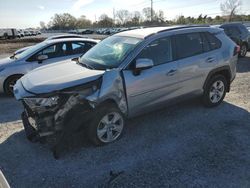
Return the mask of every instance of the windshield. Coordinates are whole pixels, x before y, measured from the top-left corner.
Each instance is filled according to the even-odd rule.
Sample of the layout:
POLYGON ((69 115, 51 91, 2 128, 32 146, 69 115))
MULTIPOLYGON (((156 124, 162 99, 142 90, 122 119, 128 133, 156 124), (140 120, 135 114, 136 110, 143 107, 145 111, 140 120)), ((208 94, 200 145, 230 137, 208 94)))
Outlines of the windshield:
POLYGON ((32 54, 43 47, 47 45, 47 43, 45 42, 40 42, 42 43, 38 43, 37 45, 32 46, 26 50, 19 54, 17 54, 16 53, 15 58, 20 59, 25 58, 27 56, 32 54))
POLYGON ((79 63, 85 64, 96 69, 102 70, 116 68, 120 65, 122 61, 142 40, 137 38, 120 36, 111 36, 101 42, 91 49, 85 54, 80 58, 79 63))

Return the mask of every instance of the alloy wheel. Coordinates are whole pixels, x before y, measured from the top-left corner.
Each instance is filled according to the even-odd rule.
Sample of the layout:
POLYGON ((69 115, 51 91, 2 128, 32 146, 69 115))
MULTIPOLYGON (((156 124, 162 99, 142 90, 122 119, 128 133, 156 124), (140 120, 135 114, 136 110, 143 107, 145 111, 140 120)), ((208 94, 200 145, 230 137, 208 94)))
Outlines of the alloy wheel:
POLYGON ((225 85, 224 84, 221 80, 217 80, 217 81, 213 83, 209 93, 209 97, 211 102, 214 103, 214 104, 219 102, 222 98, 224 94, 225 89, 225 85))
POLYGON ((243 58, 245 56, 247 52, 247 48, 246 45, 242 45, 241 49, 240 50, 240 54, 243 58))
POLYGON ((113 112, 106 114, 100 121, 97 128, 97 135, 101 142, 108 143, 115 141, 121 134, 123 130, 124 125, 124 121, 122 116, 117 112, 113 112))

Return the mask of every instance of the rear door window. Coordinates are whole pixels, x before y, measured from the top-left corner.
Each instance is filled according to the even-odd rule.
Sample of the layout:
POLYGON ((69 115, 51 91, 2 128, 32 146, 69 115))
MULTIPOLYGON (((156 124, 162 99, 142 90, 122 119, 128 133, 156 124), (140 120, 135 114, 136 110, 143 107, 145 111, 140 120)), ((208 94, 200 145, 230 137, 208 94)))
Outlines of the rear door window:
POLYGON ((236 36, 240 35, 240 30, 238 28, 234 26, 229 26, 231 27, 227 27, 225 30, 226 33, 231 36, 236 36))
POLYGON ((189 57, 200 54, 203 52, 202 40, 200 34, 198 33, 189 33, 185 34, 182 34, 176 35, 175 39, 176 43, 177 51, 177 58, 179 59, 189 57))
POLYGON ((80 42, 75 41, 77 42, 72 42, 71 45, 71 54, 84 54, 86 52, 95 45, 94 43, 84 42, 78 41, 80 42))

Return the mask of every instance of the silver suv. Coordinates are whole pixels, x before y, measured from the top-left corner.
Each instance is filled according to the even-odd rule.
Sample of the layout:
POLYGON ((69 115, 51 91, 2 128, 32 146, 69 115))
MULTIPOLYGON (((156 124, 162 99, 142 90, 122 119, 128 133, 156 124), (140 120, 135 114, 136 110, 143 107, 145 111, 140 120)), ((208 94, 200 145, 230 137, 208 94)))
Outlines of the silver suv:
POLYGON ((177 99, 187 98, 191 96, 202 96, 203 103, 209 107, 217 106, 222 102, 226 94, 230 89, 230 85, 236 74, 236 68, 238 47, 231 39, 227 37, 221 29, 206 27, 178 26, 174 27, 159 27, 133 30, 120 33, 107 38, 91 49, 74 64, 71 62, 47 66, 34 70, 20 79, 13 88, 16 99, 21 100, 25 109, 22 115, 23 122, 28 138, 33 141, 43 137, 58 137, 53 145, 54 155, 58 152, 60 143, 66 136, 83 129, 90 140, 97 145, 101 145, 115 141, 120 137, 124 129, 125 119, 162 107, 177 99))

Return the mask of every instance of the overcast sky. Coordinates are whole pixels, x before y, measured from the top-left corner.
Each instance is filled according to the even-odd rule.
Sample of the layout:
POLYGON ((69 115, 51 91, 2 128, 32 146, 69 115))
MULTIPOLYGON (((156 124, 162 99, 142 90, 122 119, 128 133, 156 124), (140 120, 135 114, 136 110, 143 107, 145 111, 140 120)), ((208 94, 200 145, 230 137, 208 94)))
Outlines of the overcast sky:
MULTIPOLYGON (((150 0, 0 0, 0 27, 12 27, 21 28, 34 27, 38 27, 40 21, 48 22, 52 16, 56 13, 69 13, 76 17, 80 17, 81 15, 85 15, 89 19, 93 21, 97 18, 97 20, 102 13, 105 13, 113 17, 113 9, 117 10, 122 9, 126 9, 130 11, 140 11, 144 8, 150 6, 150 0)), ((220 7, 220 3, 225 1, 223 0, 154 0, 154 10, 159 10, 160 9, 164 11, 166 19, 174 19, 177 15, 192 16, 197 17, 201 12, 204 16, 206 14, 213 17, 216 15, 221 15, 220 7)), ((250 14, 250 0, 242 0, 241 12, 243 13, 250 14)))

